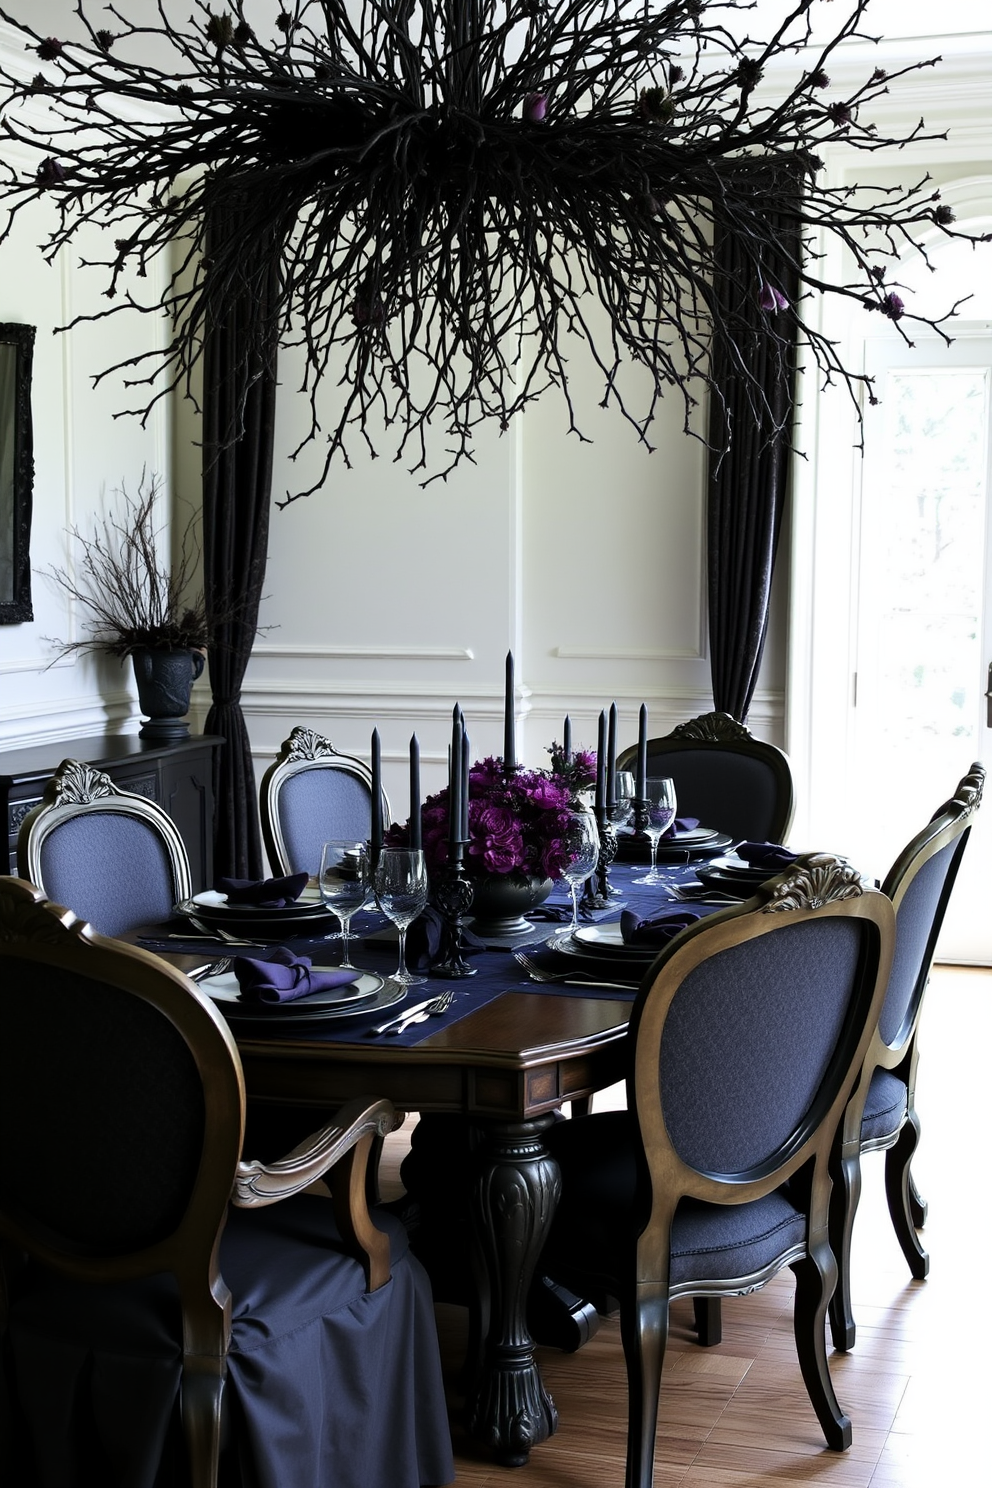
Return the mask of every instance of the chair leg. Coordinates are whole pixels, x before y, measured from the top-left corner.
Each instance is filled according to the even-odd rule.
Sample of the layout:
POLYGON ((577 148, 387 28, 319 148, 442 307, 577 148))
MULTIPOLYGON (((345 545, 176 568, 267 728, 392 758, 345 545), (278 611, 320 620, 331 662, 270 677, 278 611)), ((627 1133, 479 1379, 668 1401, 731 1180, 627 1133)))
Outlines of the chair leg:
POLYGON ((861 1192, 860 1149, 853 1142, 848 1153, 831 1163, 832 1186, 829 1216, 830 1245, 837 1263, 837 1282, 829 1304, 829 1319, 833 1347, 841 1352, 854 1348, 856 1332, 851 1291, 851 1254, 854 1223, 861 1192))
POLYGON ((921 1244, 917 1234, 912 1201, 915 1191, 912 1185, 910 1165, 919 1141, 920 1129, 915 1110, 910 1112, 900 1131, 896 1144, 886 1151, 885 1168, 885 1184, 888 1207, 894 1231, 913 1277, 918 1280, 925 1280, 929 1270, 929 1256, 921 1244))
POLYGON ((923 1199, 918 1190, 912 1172, 910 1172, 908 1181, 909 1191, 909 1206, 912 1223, 917 1230, 925 1227, 928 1211, 927 1201, 923 1199))
POLYGON ((837 1267, 829 1245, 823 1244, 812 1248, 806 1257, 792 1265, 796 1280, 794 1327, 797 1352, 804 1382, 829 1448, 840 1451, 848 1449, 852 1441, 852 1422, 839 1406, 830 1376, 826 1352, 825 1323, 828 1303, 836 1281, 837 1267))
POLYGON ((709 1347, 719 1344, 722 1340, 722 1313, 721 1298, 717 1296, 698 1296, 693 1298, 694 1321, 700 1346, 709 1347))
POLYGON ((662 1369, 669 1328, 669 1305, 667 1292, 656 1292, 632 1294, 621 1301, 621 1333, 627 1373, 628 1395, 628 1425, 625 1488, 653 1488, 654 1456, 662 1369))
POLYGON ((185 1360, 181 1388, 181 1415, 190 1461, 192 1488, 217 1488, 221 1437, 221 1413, 227 1361, 220 1359, 206 1359, 201 1368, 194 1367, 188 1355, 185 1360))

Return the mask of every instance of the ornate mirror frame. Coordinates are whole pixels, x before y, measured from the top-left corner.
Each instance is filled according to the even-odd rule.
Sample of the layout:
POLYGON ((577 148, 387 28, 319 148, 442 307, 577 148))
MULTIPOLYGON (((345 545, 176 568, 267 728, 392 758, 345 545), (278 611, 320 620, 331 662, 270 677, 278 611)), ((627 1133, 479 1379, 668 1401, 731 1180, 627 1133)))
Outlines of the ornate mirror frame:
POLYGON ((31 408, 31 382, 35 326, 0 322, 0 624, 22 623, 33 619, 30 580, 30 535, 34 468, 31 408))

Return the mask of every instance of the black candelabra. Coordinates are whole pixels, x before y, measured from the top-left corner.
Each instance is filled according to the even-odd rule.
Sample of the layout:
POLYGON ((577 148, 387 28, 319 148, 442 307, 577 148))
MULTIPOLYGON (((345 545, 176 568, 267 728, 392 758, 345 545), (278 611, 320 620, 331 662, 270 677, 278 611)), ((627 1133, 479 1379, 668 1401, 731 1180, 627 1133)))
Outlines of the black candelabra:
POLYGON ((431 975, 454 979, 475 975, 477 968, 469 964, 464 953, 463 931, 474 896, 473 884, 463 868, 464 843, 449 843, 448 860, 438 872, 434 889, 434 902, 443 920, 438 960, 431 968, 431 975))
POLYGON ((609 810, 605 805, 595 807, 600 846, 596 869, 586 881, 580 903, 580 909, 584 911, 603 909, 609 907, 611 892, 609 877, 609 868, 617 854, 618 842, 616 831, 609 817, 609 810))

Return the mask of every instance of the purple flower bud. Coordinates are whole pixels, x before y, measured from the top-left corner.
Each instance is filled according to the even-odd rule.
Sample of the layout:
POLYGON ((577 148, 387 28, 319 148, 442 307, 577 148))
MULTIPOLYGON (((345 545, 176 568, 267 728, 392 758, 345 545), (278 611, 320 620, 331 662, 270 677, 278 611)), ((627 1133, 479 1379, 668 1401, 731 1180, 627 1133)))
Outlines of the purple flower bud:
POLYGON ((523 117, 526 122, 532 123, 543 122, 546 116, 547 108, 547 95, 540 93, 528 93, 525 98, 523 104, 523 117))
POLYGON ((105 53, 109 53, 116 39, 113 33, 108 30, 103 29, 95 32, 95 38, 99 49, 105 53))
POLYGON ((63 183, 66 178, 66 172, 64 168, 58 161, 51 157, 46 157, 38 167, 36 175, 36 183, 43 189, 63 183))
POLYGON ((935 224, 942 226, 949 226, 955 219, 955 215, 953 209, 945 204, 940 204, 935 208, 933 216, 935 224))
POLYGON ((807 82, 809 87, 821 89, 830 86, 830 78, 821 67, 812 72, 808 77, 807 82))
POLYGON ((904 302, 898 294, 891 292, 883 299, 881 306, 882 313, 894 321, 898 321, 904 315, 904 302))
POLYGON ((51 61, 56 59, 61 55, 63 48, 63 44, 57 39, 53 37, 48 37, 40 43, 36 49, 39 56, 43 61, 51 61))
POLYGON ((789 306, 789 302, 786 296, 779 290, 772 285, 771 290, 775 300, 775 308, 780 311, 788 310, 789 306))
POLYGON ((684 69, 679 64, 673 64, 669 70, 669 85, 673 86, 682 80, 685 75, 684 69))
POLYGON ((765 311, 774 313, 779 307, 777 303, 776 293, 772 286, 766 283, 762 282, 759 287, 758 300, 759 307, 765 311))
POLYGON ((836 126, 841 127, 848 125, 852 119, 852 110, 846 102, 834 102, 827 110, 828 117, 836 126))

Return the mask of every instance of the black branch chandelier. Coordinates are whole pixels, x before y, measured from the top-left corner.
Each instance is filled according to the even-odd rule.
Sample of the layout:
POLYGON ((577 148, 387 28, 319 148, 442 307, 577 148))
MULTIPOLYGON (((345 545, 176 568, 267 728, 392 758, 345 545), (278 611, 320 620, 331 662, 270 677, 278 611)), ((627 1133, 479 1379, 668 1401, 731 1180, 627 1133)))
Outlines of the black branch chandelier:
POLYGON ((309 421, 302 445, 326 439, 324 471, 356 441, 389 440, 396 458, 429 472, 428 425, 441 429, 444 450, 434 477, 471 455, 474 429, 486 419, 501 426, 550 386, 564 394, 569 429, 580 434, 569 386, 569 361, 582 343, 602 374, 603 406, 616 406, 644 443, 665 390, 681 392, 687 432, 701 391, 720 397, 710 369, 720 349, 745 377, 756 302, 761 333, 785 365, 797 346, 825 383, 843 382, 858 403, 864 378, 818 328, 817 296, 842 296, 907 328, 916 317, 897 289, 898 258, 909 247, 926 256, 926 234, 961 235, 928 179, 893 188, 826 185, 821 152, 835 141, 868 153, 891 151, 923 136, 924 124, 899 137, 884 137, 870 120, 871 107, 899 78, 936 60, 871 74, 839 97, 827 71, 836 49, 862 31, 869 0, 852 0, 825 44, 810 44, 826 0, 786 0, 768 39, 749 36, 746 0, 316 0, 218 0, 217 8, 191 0, 77 2, 68 35, 37 34, 28 1, 0 14, 33 54, 28 69, 0 68, 3 129, 37 160, 29 171, 8 163, 0 188, 0 243, 19 214, 45 196, 57 205, 57 223, 40 248, 49 260, 93 223, 114 243, 105 260, 107 306, 89 319, 136 310, 169 317, 166 348, 122 360, 97 375, 120 374, 145 415, 163 394, 184 387, 233 294, 257 287, 259 306, 272 261, 256 245, 272 244, 281 276, 275 327, 259 315, 244 356, 255 364, 275 344, 302 347, 309 421), (169 252, 166 296, 139 297, 151 261, 169 252), (770 96, 761 80, 781 57, 794 60, 793 81, 770 96), (713 254, 714 225, 738 242, 732 271, 713 254), (822 245, 832 239, 847 249, 843 278, 830 278, 822 245), (632 407, 624 362, 642 368, 643 406, 632 407), (782 292, 802 272, 799 295, 782 292))

